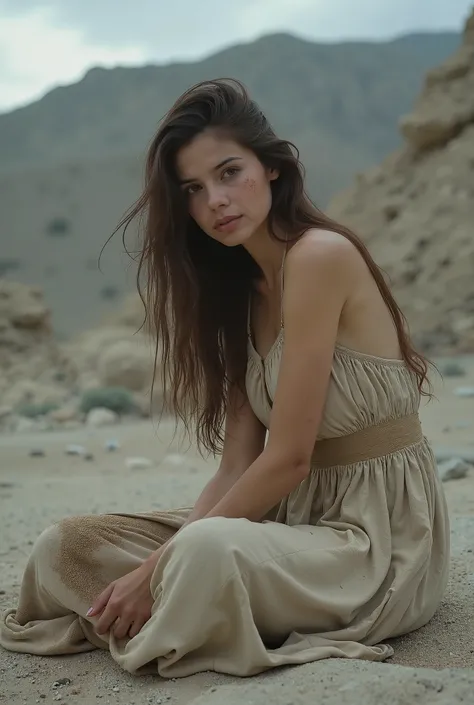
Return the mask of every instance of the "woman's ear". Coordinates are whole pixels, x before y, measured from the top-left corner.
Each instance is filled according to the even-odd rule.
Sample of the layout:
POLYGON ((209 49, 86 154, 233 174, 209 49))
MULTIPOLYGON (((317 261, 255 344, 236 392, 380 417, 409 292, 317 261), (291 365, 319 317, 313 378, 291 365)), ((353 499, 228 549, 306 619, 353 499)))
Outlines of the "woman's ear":
POLYGON ((276 180, 279 176, 280 175, 280 171, 278 169, 274 168, 270 168, 268 171, 268 177, 270 181, 276 180))

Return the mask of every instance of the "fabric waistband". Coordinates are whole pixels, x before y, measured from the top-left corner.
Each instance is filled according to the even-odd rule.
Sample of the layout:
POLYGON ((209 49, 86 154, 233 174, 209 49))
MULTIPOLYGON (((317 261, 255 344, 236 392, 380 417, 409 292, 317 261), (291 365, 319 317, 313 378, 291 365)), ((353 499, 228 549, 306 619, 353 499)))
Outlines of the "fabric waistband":
POLYGON ((321 440, 316 442, 311 461, 312 465, 318 467, 329 467, 339 465, 348 465, 391 454, 422 441, 423 435, 418 413, 413 414, 388 420, 379 424, 370 426, 354 433, 339 437, 321 440))

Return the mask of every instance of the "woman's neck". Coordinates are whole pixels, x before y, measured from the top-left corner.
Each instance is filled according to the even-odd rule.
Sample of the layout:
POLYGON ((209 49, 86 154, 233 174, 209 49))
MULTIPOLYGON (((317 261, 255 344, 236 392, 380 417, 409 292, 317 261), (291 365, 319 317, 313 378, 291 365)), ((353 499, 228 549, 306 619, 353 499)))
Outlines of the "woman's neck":
POLYGON ((275 291, 280 286, 281 270, 285 254, 287 247, 287 243, 272 239, 268 234, 259 235, 257 232, 244 246, 257 264, 262 272, 262 276, 257 287, 262 293, 275 291))

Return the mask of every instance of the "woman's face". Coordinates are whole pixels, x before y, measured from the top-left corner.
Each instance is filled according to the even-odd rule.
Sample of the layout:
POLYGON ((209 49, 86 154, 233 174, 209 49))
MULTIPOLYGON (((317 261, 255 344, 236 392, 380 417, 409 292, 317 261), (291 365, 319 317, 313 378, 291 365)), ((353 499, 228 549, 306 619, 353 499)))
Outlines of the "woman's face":
POLYGON ((189 213, 203 231, 223 244, 230 246, 242 244, 265 225, 271 205, 272 196, 270 182, 278 177, 278 172, 264 167, 254 153, 228 138, 223 137, 214 132, 208 131, 199 135, 190 143, 178 151, 176 165, 181 187, 187 198, 189 213))

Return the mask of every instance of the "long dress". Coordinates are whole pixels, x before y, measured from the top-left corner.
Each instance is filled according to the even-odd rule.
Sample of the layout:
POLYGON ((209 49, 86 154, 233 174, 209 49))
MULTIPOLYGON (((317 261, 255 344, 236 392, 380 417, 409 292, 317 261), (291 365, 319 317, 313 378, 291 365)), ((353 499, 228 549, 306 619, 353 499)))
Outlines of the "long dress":
MULTIPOLYGON (((394 653, 385 640, 426 625, 438 607, 447 583, 449 556, 449 529, 446 503, 430 445, 421 433, 391 446, 390 424, 416 417, 420 399, 413 375, 403 361, 384 359, 336 347, 329 388, 316 448, 329 438, 330 453, 316 454, 309 476, 261 522, 217 517, 200 520, 184 528, 166 548, 154 571, 150 586, 154 601, 151 618, 135 637, 117 640, 113 633, 98 636, 94 629, 97 619, 85 616, 94 599, 113 580, 134 569, 182 525, 190 509, 134 514, 108 514, 65 518, 47 529, 37 539, 26 567, 17 608, 5 611, 0 628, 0 643, 8 650, 34 654, 67 654, 108 647, 113 658, 127 671, 180 678, 206 669, 245 677, 286 664, 300 664, 330 657, 343 657, 382 661, 394 653), (351 460, 340 456, 336 463, 329 460, 338 443, 378 428, 378 442, 351 460)), ((249 337, 249 357, 246 382, 249 399, 256 414, 268 428, 283 344, 283 330, 265 360, 259 357, 249 337)))

